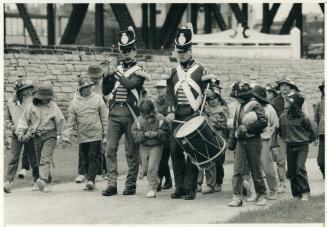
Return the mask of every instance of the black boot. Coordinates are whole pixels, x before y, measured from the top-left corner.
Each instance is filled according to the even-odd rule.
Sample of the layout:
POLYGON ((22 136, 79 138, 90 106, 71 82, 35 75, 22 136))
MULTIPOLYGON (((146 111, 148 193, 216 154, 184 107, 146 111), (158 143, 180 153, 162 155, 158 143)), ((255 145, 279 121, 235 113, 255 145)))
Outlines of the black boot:
POLYGON ((196 196, 196 194, 195 190, 188 190, 184 199, 187 200, 194 200, 196 196))
POLYGON ((165 189, 163 190, 168 189, 172 188, 172 179, 170 178, 166 178, 164 185, 163 184, 162 189, 165 189))
POLYGON ((102 190, 102 195, 105 196, 110 196, 117 195, 117 189, 116 187, 108 186, 103 192, 102 190))
POLYGON ((123 195, 134 195, 136 192, 136 187, 126 187, 123 192, 123 195))
POLYGON ((178 188, 174 191, 176 192, 171 193, 171 199, 177 199, 182 198, 186 196, 185 190, 181 188, 178 188))

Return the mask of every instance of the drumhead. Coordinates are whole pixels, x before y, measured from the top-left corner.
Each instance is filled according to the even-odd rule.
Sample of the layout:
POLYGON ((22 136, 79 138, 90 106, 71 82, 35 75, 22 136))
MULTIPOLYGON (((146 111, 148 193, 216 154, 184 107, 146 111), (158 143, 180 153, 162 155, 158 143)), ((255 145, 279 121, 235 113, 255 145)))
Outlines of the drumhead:
POLYGON ((205 118, 202 116, 199 116, 195 117, 186 122, 184 125, 182 125, 176 133, 175 137, 177 138, 181 138, 186 136, 190 134, 200 127, 203 122, 204 122, 205 118))

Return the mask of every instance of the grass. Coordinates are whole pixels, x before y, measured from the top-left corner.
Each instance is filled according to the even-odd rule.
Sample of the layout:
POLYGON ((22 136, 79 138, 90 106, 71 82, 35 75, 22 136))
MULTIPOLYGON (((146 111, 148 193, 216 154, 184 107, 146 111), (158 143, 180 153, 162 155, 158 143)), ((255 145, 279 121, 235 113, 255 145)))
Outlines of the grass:
POLYGON ((242 212, 237 216, 231 219, 226 223, 325 223, 325 198, 323 194, 318 196, 314 196, 308 201, 302 201, 295 199, 284 201, 280 201, 268 208, 263 210, 250 211, 242 212))

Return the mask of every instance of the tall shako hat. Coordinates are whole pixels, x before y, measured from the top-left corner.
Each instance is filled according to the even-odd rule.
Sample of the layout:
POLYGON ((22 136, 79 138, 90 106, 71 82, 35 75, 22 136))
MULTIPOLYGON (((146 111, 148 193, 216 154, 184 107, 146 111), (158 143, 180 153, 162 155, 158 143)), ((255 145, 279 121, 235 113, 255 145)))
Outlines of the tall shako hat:
POLYGON ((128 29, 123 31, 119 32, 118 36, 118 42, 119 50, 124 51, 129 51, 133 49, 135 49, 135 35, 134 30, 132 26, 129 26, 128 29))
POLYGON ((191 23, 187 23, 186 27, 182 27, 178 29, 175 39, 175 51, 186 51, 192 48, 192 39, 193 31, 193 27, 191 23))

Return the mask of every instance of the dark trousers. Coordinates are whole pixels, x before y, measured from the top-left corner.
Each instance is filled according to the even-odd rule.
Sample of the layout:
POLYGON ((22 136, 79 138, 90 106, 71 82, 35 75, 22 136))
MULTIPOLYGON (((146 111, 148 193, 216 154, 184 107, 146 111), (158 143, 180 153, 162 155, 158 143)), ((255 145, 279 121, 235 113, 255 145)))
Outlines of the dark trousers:
POLYGON ((225 161, 225 153, 221 153, 223 154, 219 155, 215 163, 216 169, 216 185, 221 185, 223 184, 224 174, 224 169, 223 165, 225 161))
MULTIPOLYGON (((86 175, 86 165, 85 160, 87 157, 85 159, 84 154, 85 153, 81 150, 79 150, 78 167, 78 175, 86 175)), ((97 175, 102 175, 103 169, 105 173, 107 172, 107 168, 105 154, 103 154, 99 151, 98 153, 99 157, 99 161, 97 171, 97 175)))
POLYGON ((245 173, 247 165, 249 166, 254 184, 255 190, 259 196, 266 195, 266 189, 261 169, 260 168, 261 143, 261 137, 256 137, 254 138, 250 138, 246 139, 238 140, 236 149, 235 153, 234 166, 234 170, 232 182, 234 194, 239 196, 242 195, 243 185, 243 180, 245 173))
POLYGON ((107 168, 105 154, 101 153, 100 154, 100 162, 98 166, 97 175, 102 175, 103 171, 105 173, 107 173, 107 168))
POLYGON ((325 160, 324 156, 325 150, 325 136, 324 134, 319 136, 319 144, 317 160, 318 165, 323 175, 323 178, 325 178, 325 167, 324 169, 325 160))
MULTIPOLYGON (((183 189, 187 191, 195 191, 197 186, 198 168, 193 164, 189 158, 185 158, 183 151, 183 147, 180 146, 177 142, 175 138, 172 138, 171 143, 171 155, 173 168, 175 179, 175 186, 177 190, 179 190, 183 189)), ((185 119, 190 116, 176 116, 176 120, 180 120, 181 121, 185 120, 185 119)), ((174 123, 172 128, 172 132, 175 132, 174 131, 178 125, 178 123, 174 123)))
POLYGON ((21 169, 23 169, 30 170, 30 166, 29 155, 28 151, 24 148, 23 150, 22 157, 21 169))
POLYGON ((131 131, 131 127, 134 121, 133 117, 127 118, 122 118, 109 116, 108 127, 108 138, 106 156, 108 164, 108 186, 117 187, 117 180, 118 176, 117 165, 117 152, 119 144, 119 141, 122 135, 125 134, 125 150, 126 158, 128 166, 128 170, 125 185, 126 188, 136 188, 136 183, 139 167, 139 147, 134 141, 131 131))
POLYGON ((309 144, 297 145, 293 145, 287 144, 287 176, 289 179, 291 184, 291 188, 292 194, 294 197, 298 197, 302 195, 304 193, 309 193, 310 189, 308 181, 307 173, 306 169, 305 164, 309 150, 309 144))
POLYGON ((35 150, 34 144, 34 140, 32 139, 28 142, 27 143, 23 143, 19 142, 17 136, 13 134, 11 142, 11 149, 9 159, 5 181, 10 181, 11 183, 14 179, 18 168, 19 162, 20 157, 22 149, 24 146, 24 151, 27 155, 32 169, 32 174, 34 182, 35 182, 38 177, 39 179, 39 174, 37 156, 35 150))
POLYGON ((82 160, 84 163, 85 168, 86 178, 89 181, 95 182, 95 179, 100 161, 100 157, 101 157, 100 153, 101 145, 101 141, 92 141, 94 142, 81 143, 79 146, 79 153, 83 155, 84 160, 82 160))
POLYGON ((167 142, 163 144, 163 150, 160 162, 158 171, 158 175, 161 180, 165 177, 165 180, 171 179, 170 171, 168 161, 169 161, 170 153, 170 145, 168 141, 167 142))

